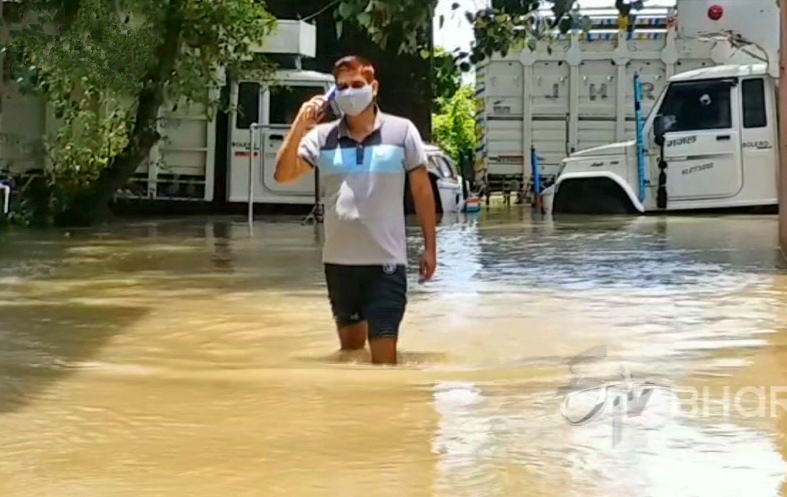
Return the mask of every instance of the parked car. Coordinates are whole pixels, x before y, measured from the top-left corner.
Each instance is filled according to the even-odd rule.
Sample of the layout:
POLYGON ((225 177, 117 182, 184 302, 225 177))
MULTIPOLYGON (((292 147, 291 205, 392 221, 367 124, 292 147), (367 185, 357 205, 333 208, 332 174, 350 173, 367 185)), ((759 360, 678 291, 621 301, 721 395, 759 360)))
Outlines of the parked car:
MULTIPOLYGON (((457 166, 453 160, 442 150, 438 146, 427 144, 426 149, 428 160, 428 172, 430 176, 436 207, 437 214, 459 212, 463 209, 467 194, 467 187, 466 180, 459 174, 457 166)), ((414 214, 415 210, 408 180, 405 191, 405 214, 414 214)))

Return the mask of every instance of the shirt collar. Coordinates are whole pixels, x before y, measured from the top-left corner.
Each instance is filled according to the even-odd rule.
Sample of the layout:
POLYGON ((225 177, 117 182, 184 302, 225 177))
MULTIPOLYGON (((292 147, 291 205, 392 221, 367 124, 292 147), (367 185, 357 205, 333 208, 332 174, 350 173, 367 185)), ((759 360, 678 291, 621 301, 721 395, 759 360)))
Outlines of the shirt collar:
MULTIPOLYGON (((372 132, 379 130, 382 125, 384 121, 384 113, 380 111, 379 107, 375 103, 374 107, 375 113, 375 120, 374 127, 372 132)), ((346 121, 346 116, 341 118, 338 125, 339 137, 349 137, 349 132, 346 121)))

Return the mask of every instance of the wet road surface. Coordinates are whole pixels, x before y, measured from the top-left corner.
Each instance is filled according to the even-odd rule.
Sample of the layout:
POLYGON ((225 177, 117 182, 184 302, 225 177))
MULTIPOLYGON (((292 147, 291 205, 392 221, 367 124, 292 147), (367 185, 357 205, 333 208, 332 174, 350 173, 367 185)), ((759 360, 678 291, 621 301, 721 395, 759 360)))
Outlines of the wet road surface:
MULTIPOLYGON (((608 497, 764 497, 787 495, 787 388, 787 300, 787 280, 777 249, 777 220, 772 216, 532 219, 529 213, 503 211, 442 219, 437 280, 419 286, 411 269, 411 302, 401 337, 402 365, 396 368, 371 367, 366 356, 340 361, 320 267, 319 234, 298 222, 258 220, 251 235, 244 221, 226 218, 128 223, 97 230, 5 233, 0 241, 0 493, 7 497, 287 496, 608 497), (643 408, 643 390, 593 389, 567 396, 564 387, 586 388, 595 377, 615 381, 626 376, 670 384, 651 391, 643 408), (607 405, 578 426, 571 426, 602 401, 607 405), (595 361, 569 365, 578 355, 595 361)), ((417 258, 421 232, 412 226, 412 256, 417 258)))

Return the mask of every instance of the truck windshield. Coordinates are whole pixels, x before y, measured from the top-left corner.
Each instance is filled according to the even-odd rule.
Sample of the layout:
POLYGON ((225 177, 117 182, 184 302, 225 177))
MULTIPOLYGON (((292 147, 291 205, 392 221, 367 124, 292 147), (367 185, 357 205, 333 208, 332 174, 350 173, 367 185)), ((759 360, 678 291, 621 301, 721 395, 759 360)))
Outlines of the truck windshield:
MULTIPOLYGON (((652 105, 645 119, 646 122, 650 120, 651 116, 658 115, 659 111, 659 107, 655 105, 652 105)), ((659 102, 663 95, 667 90, 669 86, 664 86, 661 90, 658 96, 656 97, 655 102, 659 102)))
POLYGON ((718 129, 729 129, 732 125, 731 119, 730 84, 727 80, 706 80, 704 81, 676 82, 668 85, 666 94, 658 113, 665 117, 666 131, 671 132, 692 131, 718 129))
POLYGON ((314 96, 322 94, 326 91, 325 86, 309 85, 290 85, 286 86, 273 86, 270 91, 270 112, 269 116, 270 124, 281 125, 291 125, 298 113, 302 104, 314 96))

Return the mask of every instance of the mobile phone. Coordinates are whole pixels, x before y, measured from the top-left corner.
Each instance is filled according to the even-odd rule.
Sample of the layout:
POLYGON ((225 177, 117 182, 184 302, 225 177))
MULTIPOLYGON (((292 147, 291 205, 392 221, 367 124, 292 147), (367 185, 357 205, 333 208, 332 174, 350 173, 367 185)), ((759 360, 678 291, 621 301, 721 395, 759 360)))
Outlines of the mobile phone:
POLYGON ((332 85, 330 89, 326 92, 324 96, 326 100, 324 108, 324 112, 325 118, 331 120, 339 118, 342 114, 337 105, 336 104, 335 99, 337 91, 337 85, 332 85))

